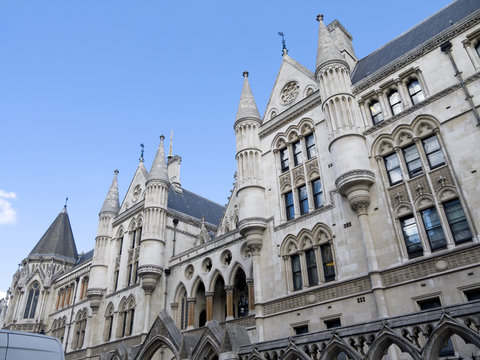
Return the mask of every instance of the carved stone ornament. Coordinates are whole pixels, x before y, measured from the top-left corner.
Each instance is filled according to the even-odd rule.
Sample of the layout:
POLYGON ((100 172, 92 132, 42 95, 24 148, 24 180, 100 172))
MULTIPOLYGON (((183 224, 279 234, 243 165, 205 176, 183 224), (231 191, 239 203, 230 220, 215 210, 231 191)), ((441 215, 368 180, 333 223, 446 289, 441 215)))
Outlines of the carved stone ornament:
POLYGON ((281 100, 283 105, 286 105, 292 103, 297 97, 299 93, 299 86, 297 82, 293 81, 291 82, 290 82, 282 89, 281 94, 281 100))
POLYGON ((139 266, 137 271, 139 275, 140 274, 150 273, 162 275, 163 273, 163 268, 159 266, 151 264, 148 264, 146 265, 139 266))
POLYGON ((140 196, 141 192, 141 186, 139 185, 137 185, 134 189, 132 196, 132 201, 135 202, 137 201, 140 196))
POLYGON ((191 280, 193 276, 194 272, 194 266, 191 264, 190 264, 186 267, 185 272, 185 277, 187 280, 191 280))

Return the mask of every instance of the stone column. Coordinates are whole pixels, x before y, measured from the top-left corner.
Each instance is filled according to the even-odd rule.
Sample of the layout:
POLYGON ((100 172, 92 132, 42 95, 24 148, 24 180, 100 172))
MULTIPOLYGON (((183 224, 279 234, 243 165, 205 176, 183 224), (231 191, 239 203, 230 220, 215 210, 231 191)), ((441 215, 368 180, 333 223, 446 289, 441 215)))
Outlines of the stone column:
POLYGON ((207 292, 205 293, 206 301, 206 321, 207 323, 213 319, 213 302, 214 292, 207 292))
POLYGON ((405 88, 402 82, 402 80, 397 78, 396 80, 395 78, 395 83, 397 87, 398 92, 402 103, 402 109, 404 109, 408 107, 409 105, 409 101, 408 103, 407 97, 405 93, 405 88))
POLYGON ((247 279, 246 281, 248 289, 248 297, 249 311, 249 315, 252 314, 254 314, 255 310, 255 305, 254 286, 254 280, 252 279, 247 279))
POLYGON ((143 333, 147 334, 149 330, 149 322, 151 298, 152 291, 145 291, 145 289, 144 288, 145 296, 145 303, 144 322, 143 333))
POLYGON ((193 329, 194 327, 194 313, 196 298, 187 298, 188 314, 188 324, 187 329, 193 329))
POLYGON ((226 320, 230 320, 234 319, 233 312, 233 287, 231 286, 226 286, 225 288, 226 294, 227 312, 227 316, 226 320))

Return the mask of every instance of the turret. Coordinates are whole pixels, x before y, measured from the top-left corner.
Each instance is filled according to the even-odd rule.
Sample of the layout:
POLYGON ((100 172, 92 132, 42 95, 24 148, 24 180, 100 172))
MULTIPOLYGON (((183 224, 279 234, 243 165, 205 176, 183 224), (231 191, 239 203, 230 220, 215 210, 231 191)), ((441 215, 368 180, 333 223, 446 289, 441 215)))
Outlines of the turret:
POLYGON ((150 295, 155 288, 158 280, 162 275, 164 267, 165 238, 167 209, 168 193, 170 186, 166 163, 164 147, 164 136, 160 136, 160 143, 146 183, 146 188, 144 214, 144 223, 139 262, 138 273, 142 280, 142 287, 146 294, 150 295))
POLYGON ((89 285, 87 291, 87 295, 90 300, 90 306, 95 314, 98 308, 107 286, 107 256, 110 244, 113 237, 113 229, 112 225, 114 217, 118 214, 120 207, 119 203, 118 180, 117 181, 118 170, 115 170, 112 182, 99 214, 99 221, 92 265, 90 271, 89 285))
POLYGON ((243 72, 244 80, 242 92, 234 126, 236 137, 237 182, 237 193, 239 208, 239 225, 240 231, 245 237, 252 232, 262 234, 265 227, 264 192, 262 168, 261 160, 262 152, 260 149, 259 128, 261 124, 261 120, 248 80, 248 72, 243 72))
POLYGON ((335 165, 336 185, 340 193, 347 197, 352 208, 356 210, 359 205, 366 206, 370 203, 369 188, 374 181, 374 175, 370 168, 365 141, 362 133, 365 128, 356 102, 352 92, 352 86, 350 78, 350 69, 348 64, 333 40, 323 21, 323 15, 318 15, 319 29, 316 69, 316 75, 322 100, 322 107, 325 114, 329 137, 329 148, 335 165))

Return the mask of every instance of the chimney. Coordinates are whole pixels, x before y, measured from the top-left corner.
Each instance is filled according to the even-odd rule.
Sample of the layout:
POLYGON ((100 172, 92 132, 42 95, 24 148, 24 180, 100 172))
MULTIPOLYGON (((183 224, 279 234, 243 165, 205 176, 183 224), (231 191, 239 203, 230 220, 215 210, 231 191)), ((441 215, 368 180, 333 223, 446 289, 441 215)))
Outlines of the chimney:
POLYGON ((346 61, 350 67, 350 70, 353 70, 358 60, 355 54, 352 41, 354 40, 351 35, 345 28, 338 20, 335 20, 327 26, 327 29, 330 33, 340 51, 344 56, 346 61))
POLYGON ((182 159, 180 156, 176 155, 174 156, 168 157, 167 167, 168 173, 169 181, 174 191, 179 192, 177 193, 182 193, 180 177, 180 166, 182 159))

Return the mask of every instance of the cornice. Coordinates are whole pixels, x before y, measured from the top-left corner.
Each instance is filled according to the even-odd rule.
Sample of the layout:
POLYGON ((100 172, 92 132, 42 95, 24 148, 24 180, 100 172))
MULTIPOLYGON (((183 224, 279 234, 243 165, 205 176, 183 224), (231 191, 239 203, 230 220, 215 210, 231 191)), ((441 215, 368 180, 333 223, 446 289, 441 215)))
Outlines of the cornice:
POLYGON ((319 95, 319 90, 317 90, 307 97, 303 99, 286 110, 279 114, 273 119, 263 124, 260 129, 259 136, 261 139, 266 137, 294 119, 304 114, 315 107, 321 104, 321 99, 319 95))
POLYGON ((369 75, 352 86, 353 95, 356 95, 379 81, 413 62, 419 58, 439 47, 443 43, 453 38, 468 29, 474 26, 480 22, 480 11, 476 11, 462 21, 445 30, 425 43, 421 44, 414 49, 408 52, 391 63, 369 75))
POLYGON ((143 199, 128 209, 121 213, 116 216, 113 221, 112 226, 113 227, 117 226, 128 218, 129 218, 133 216, 140 212, 144 210, 144 204, 145 200, 143 199))

